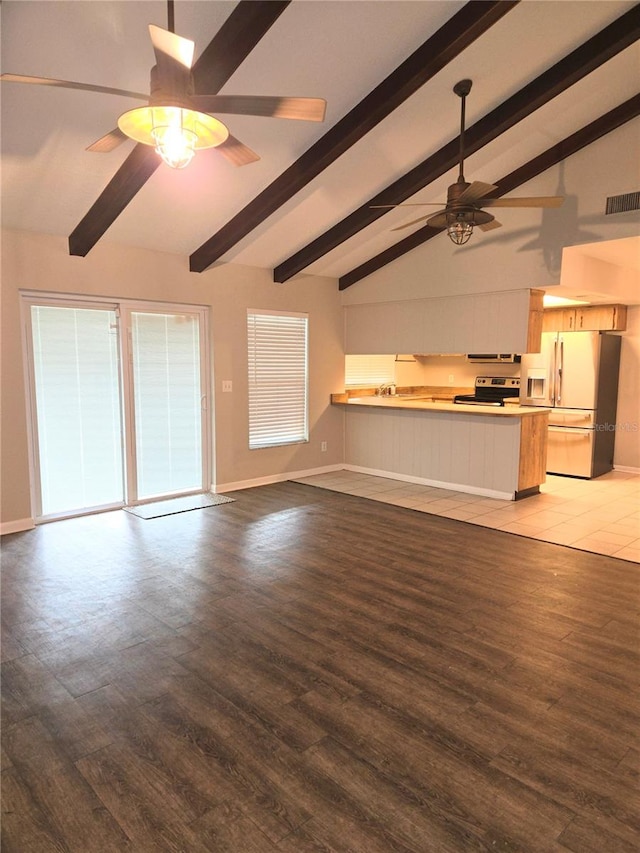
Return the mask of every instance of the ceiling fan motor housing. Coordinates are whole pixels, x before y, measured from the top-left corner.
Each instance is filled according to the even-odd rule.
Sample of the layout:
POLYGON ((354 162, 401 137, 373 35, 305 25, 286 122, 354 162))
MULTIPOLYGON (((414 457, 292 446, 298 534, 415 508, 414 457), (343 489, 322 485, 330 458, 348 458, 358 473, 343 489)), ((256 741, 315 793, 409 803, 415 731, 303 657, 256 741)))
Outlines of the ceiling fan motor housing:
POLYGON ((190 99, 195 92, 192 73, 182 79, 175 78, 170 81, 171 85, 167 86, 167 80, 162 81, 157 65, 153 65, 150 74, 150 91, 149 106, 175 106, 193 110, 193 105, 190 99))
POLYGON ((449 186, 447 194, 447 206, 455 204, 462 194, 468 189, 471 184, 465 181, 457 181, 457 182, 449 186))
POLYGON ((495 217, 491 214, 478 208, 471 206, 466 206, 458 208, 454 206, 449 213, 454 214, 457 220, 467 222, 476 226, 483 225, 494 220, 495 217))
POLYGON ((435 228, 444 228, 455 222, 462 222, 477 226, 484 225, 494 220, 494 215, 468 204, 448 204, 446 210, 440 212, 426 221, 428 225, 435 228))

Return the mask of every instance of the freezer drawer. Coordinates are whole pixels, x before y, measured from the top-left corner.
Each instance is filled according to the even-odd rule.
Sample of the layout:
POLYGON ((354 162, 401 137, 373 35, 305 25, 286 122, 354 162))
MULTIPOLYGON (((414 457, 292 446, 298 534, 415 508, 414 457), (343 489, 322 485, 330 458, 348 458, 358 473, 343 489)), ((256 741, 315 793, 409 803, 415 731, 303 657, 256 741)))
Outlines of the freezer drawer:
POLYGON ((585 429, 550 426, 548 430, 547 473, 561 474, 579 477, 590 478, 592 474, 593 450, 595 433, 593 429, 585 429))

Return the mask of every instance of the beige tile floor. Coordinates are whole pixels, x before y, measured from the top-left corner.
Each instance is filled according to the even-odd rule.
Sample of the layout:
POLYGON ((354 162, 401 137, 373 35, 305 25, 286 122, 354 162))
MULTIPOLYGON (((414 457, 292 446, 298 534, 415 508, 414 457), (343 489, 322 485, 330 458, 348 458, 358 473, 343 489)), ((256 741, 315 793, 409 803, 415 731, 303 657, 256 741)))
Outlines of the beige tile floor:
POLYGON ((517 502, 487 498, 454 491, 413 484, 381 477, 342 470, 295 480, 303 483, 346 493, 513 533, 524 536, 640 563, 640 474, 612 471, 593 480, 582 480, 549 475, 539 494, 517 502))

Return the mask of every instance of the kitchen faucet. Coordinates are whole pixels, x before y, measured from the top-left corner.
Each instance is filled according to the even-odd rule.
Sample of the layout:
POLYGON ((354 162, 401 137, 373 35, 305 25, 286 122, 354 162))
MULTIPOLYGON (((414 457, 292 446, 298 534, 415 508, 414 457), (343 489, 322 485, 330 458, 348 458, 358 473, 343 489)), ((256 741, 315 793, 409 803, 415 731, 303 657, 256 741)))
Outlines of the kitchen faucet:
POLYGON ((395 383, 382 383, 376 390, 376 396, 393 395, 395 392, 395 383))

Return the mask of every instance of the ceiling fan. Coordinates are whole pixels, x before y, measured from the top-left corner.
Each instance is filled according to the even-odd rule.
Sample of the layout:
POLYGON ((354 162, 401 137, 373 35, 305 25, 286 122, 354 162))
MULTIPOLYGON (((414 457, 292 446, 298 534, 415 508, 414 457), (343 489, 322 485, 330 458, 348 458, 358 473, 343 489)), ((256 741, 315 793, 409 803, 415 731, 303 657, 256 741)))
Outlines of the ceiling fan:
POLYGON ((145 101, 147 105, 126 111, 118 118, 118 126, 90 145, 86 150, 101 153, 110 152, 128 138, 154 147, 166 163, 173 168, 182 168, 189 164, 196 150, 214 147, 235 166, 242 166, 260 159, 259 155, 230 134, 226 126, 211 114, 238 114, 323 122, 327 102, 320 98, 229 95, 214 95, 196 92, 191 70, 195 45, 193 41, 176 35, 174 31, 173 0, 168 0, 168 29, 149 24, 149 31, 157 65, 151 69, 150 94, 56 79, 13 74, 0 74, 1 81, 76 89, 120 96, 145 101))
MULTIPOLYGON (((494 216, 482 209, 488 207, 508 207, 553 208, 561 206, 564 200, 562 196, 509 198, 486 198, 487 194, 499 189, 498 186, 477 181, 468 184, 463 174, 464 158, 465 102, 472 86, 471 79, 465 79, 458 82, 453 88, 454 93, 461 98, 461 118, 459 172, 457 181, 448 187, 447 200, 444 208, 433 214, 427 214, 391 230, 401 230, 422 221, 432 228, 441 229, 446 228, 449 236, 456 245, 464 245, 472 235, 474 226, 478 226, 482 231, 489 231, 502 226, 494 216)), ((377 208, 391 208, 409 206, 433 206, 442 207, 442 202, 436 203, 415 203, 392 205, 371 205, 377 208)))

